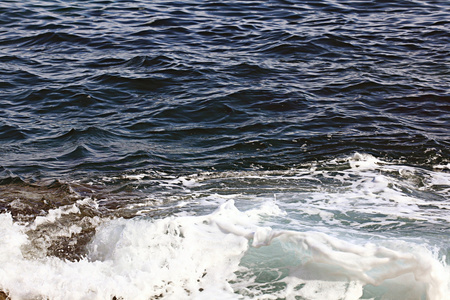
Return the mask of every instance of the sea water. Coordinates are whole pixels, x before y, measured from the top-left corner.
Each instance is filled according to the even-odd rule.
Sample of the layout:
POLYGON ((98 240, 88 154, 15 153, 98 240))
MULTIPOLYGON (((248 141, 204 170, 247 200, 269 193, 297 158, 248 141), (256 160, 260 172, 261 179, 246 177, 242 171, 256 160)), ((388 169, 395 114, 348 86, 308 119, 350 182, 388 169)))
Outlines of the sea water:
MULTIPOLYGON (((448 242, 449 218, 448 186, 449 174, 385 162, 368 155, 357 154, 346 159, 323 162, 319 165, 282 171, 257 171, 218 173, 202 173, 176 178, 158 178, 159 185, 175 185, 180 189, 171 195, 181 199, 157 206, 150 199, 120 208, 136 216, 131 218, 90 216, 82 211, 89 209, 100 210, 102 199, 85 198, 53 210, 29 223, 14 222, 10 213, 1 214, 1 237, 5 242, 0 256, 2 288, 14 299, 44 298, 59 299, 159 299, 213 299, 445 299, 449 292, 448 242), (67 238, 66 243, 77 244, 77 239, 86 227, 96 228, 81 259, 70 260, 48 254, 53 247, 67 238), (154 210, 166 216, 151 217, 154 210)), ((144 173, 124 179, 143 183, 156 179, 151 175, 144 173)))
POLYGON ((450 131, 449 31, 450 7, 448 1, 118 1, 8 1, 0 2, 0 241, 0 298, 21 299, 409 299, 447 300, 450 294, 450 131))

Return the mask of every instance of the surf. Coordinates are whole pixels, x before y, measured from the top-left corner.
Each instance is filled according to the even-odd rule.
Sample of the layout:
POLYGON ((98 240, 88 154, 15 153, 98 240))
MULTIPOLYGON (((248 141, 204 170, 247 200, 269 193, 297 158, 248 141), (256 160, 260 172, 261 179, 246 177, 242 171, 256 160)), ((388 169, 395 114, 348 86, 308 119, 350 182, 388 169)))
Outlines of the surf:
POLYGON ((286 217, 285 213, 274 203, 269 202, 247 211, 239 211, 232 199, 221 204, 212 214, 175 216, 154 220, 143 218, 105 220, 97 227, 95 235, 87 246, 87 255, 78 261, 69 261, 53 257, 29 258, 23 252, 29 240, 24 227, 13 222, 9 214, 0 215, 2 241, 9 241, 1 248, 0 263, 2 271, 0 275, 1 289, 13 299, 47 298, 52 299, 121 299, 178 299, 182 298, 201 299, 299 299, 371 299, 381 297, 385 299, 424 299, 437 300, 444 299, 448 292, 449 268, 437 257, 437 253, 423 245, 388 239, 375 240, 358 243, 337 238, 321 232, 309 231, 278 230, 265 225, 265 220, 286 217))

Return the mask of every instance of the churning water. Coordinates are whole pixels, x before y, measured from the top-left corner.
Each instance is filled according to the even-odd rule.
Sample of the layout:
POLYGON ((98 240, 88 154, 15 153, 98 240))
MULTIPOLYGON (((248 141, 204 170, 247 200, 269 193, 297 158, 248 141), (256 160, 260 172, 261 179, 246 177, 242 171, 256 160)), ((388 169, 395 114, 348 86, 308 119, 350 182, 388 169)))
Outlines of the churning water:
POLYGON ((5 0, 0 2, 0 221, 0 299, 356 299, 411 299, 446 300, 450 294, 450 25, 450 2, 442 1, 399 0, 395 1, 344 0, 290 1, 56 1, 27 1, 5 0))

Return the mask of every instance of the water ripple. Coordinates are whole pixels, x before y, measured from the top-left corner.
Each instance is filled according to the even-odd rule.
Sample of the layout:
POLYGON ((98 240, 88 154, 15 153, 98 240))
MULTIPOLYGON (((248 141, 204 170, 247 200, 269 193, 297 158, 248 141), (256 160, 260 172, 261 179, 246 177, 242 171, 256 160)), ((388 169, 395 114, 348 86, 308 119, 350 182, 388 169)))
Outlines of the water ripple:
POLYGON ((412 162, 429 162, 432 151, 442 153, 440 160, 448 159, 449 94, 449 4, 436 1, 287 1, 236 1, 232 3, 191 1, 182 3, 133 1, 91 1, 84 3, 50 1, 0 2, 0 105, 1 166, 19 173, 41 170, 58 173, 82 172, 86 170, 125 170, 129 168, 235 168, 255 165, 286 168, 300 162, 359 151, 394 158, 408 156, 412 162))

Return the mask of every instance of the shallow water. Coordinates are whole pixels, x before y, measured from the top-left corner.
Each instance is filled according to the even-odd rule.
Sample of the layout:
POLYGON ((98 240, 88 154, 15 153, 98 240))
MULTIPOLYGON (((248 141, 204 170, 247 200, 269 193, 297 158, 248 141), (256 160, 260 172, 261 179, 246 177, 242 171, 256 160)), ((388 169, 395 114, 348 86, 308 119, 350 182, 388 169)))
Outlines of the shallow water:
POLYGON ((355 299, 445 299, 449 292, 450 152, 449 28, 450 6, 446 1, 249 1, 220 2, 216 1, 69 1, 13 1, 0 2, 0 239, 7 241, 0 251, 0 290, 13 299, 355 299))

